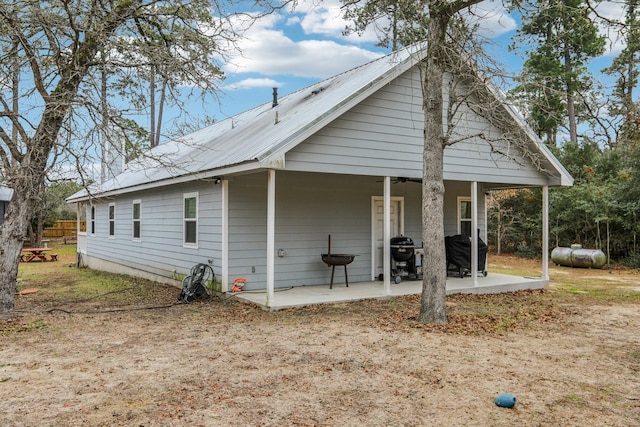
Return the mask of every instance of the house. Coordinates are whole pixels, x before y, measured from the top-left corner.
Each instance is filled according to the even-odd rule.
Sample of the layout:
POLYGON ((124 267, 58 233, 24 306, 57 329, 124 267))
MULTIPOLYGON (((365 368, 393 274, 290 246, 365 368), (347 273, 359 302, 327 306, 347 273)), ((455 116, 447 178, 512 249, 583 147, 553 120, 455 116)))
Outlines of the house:
MULTIPOLYGON (((271 101, 150 151, 150 156, 129 163, 120 174, 89 191, 81 191, 67 200, 79 204, 79 224, 88 224, 78 230, 78 251, 83 263, 92 268, 136 275, 173 284, 197 263, 211 263, 222 291, 229 290, 235 278, 246 278, 245 290, 266 290, 265 306, 273 306, 276 289, 329 284, 332 272, 321 260, 331 235, 331 253, 357 254, 348 268, 349 283, 376 281, 382 273, 385 292, 390 295, 390 236, 411 236, 416 246, 429 245, 421 239, 421 187, 423 144, 423 117, 420 73, 417 64, 423 50, 412 48, 396 52, 278 99, 275 90, 271 101)), ((472 234, 474 254, 478 246, 473 229, 486 237, 485 193, 492 189, 510 187, 542 187, 546 196, 549 186, 571 186, 572 178, 554 156, 535 137, 518 114, 502 100, 495 89, 487 86, 486 96, 499 101, 503 122, 516 129, 522 145, 512 145, 502 138, 504 131, 468 109, 459 113, 461 141, 445 149, 445 235, 472 234)), ((541 286, 546 286, 548 276, 544 262, 541 286)))
POLYGON ((12 197, 13 192, 10 188, 0 185, 0 227, 4 220, 4 216, 7 210, 10 201, 12 197))

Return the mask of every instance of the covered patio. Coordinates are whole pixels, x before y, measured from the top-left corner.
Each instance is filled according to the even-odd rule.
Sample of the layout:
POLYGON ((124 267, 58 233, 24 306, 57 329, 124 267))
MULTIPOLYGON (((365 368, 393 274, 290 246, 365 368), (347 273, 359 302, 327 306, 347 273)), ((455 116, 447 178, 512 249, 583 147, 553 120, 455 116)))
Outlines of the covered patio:
MULTIPOLYGON (((268 302, 267 290, 255 290, 242 292, 234 294, 237 299, 260 306, 266 310, 276 310, 320 304, 332 304, 369 299, 380 299, 406 295, 420 294, 422 290, 422 280, 405 280, 398 284, 392 284, 389 291, 385 291, 384 283, 380 281, 350 283, 347 288, 344 283, 334 283, 333 288, 329 290, 329 285, 304 286, 288 288, 280 288, 274 292, 272 300, 268 302)), ((525 277, 490 273, 486 276, 468 277, 448 277, 446 286, 447 294, 465 293, 470 294, 486 294, 512 292, 522 290, 545 289, 549 282, 541 277, 525 277)))

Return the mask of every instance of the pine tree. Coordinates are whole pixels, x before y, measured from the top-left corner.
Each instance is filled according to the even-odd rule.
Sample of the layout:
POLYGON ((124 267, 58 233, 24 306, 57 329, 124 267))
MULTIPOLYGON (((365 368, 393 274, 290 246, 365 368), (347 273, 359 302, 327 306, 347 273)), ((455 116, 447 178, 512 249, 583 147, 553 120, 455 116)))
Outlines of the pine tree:
POLYGON ((578 112, 580 100, 579 94, 584 90, 589 77, 586 65, 589 60, 603 53, 605 45, 605 38, 598 34, 598 29, 590 16, 586 0, 536 0, 521 2, 522 18, 522 26, 518 32, 518 40, 525 44, 533 42, 532 50, 528 52, 518 88, 514 91, 525 97, 531 106, 530 123, 540 136, 546 137, 548 143, 554 144, 560 127, 566 122, 569 129, 570 141, 577 142, 578 112))
POLYGON ((610 115, 619 117, 622 121, 617 140, 612 148, 626 142, 638 140, 640 136, 640 119, 637 106, 634 100, 633 92, 638 83, 640 59, 640 21, 638 0, 628 0, 624 24, 618 24, 625 46, 609 67, 603 69, 603 73, 617 77, 612 93, 613 101, 608 103, 610 115))

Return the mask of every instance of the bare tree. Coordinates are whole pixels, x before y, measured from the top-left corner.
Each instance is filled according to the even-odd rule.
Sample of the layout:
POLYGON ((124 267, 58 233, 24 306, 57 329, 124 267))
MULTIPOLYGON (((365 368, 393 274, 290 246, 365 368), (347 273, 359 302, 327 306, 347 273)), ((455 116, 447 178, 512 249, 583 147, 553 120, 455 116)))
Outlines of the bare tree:
POLYGON ((426 36, 426 54, 421 63, 424 123, 423 175, 422 182, 422 241, 431 243, 425 246, 423 265, 429 266, 423 270, 423 282, 421 304, 418 320, 423 323, 447 324, 446 305, 446 263, 443 226, 444 188, 443 168, 444 150, 450 143, 450 134, 445 134, 443 116, 445 77, 450 56, 447 32, 452 20, 457 13, 480 2, 480 0, 429 0, 416 3, 391 0, 371 0, 363 3, 347 0, 344 6, 352 11, 348 14, 355 22, 354 29, 360 31, 382 17, 390 20, 391 25, 382 27, 385 31, 381 36, 382 44, 395 46, 416 42, 426 36), (426 35, 421 31, 414 32, 417 23, 426 25, 426 35))
MULTIPOLYGON (((355 29, 362 32, 369 19, 385 19, 385 12, 397 14, 407 11, 401 18, 386 16, 394 25, 377 27, 388 31, 380 37, 385 45, 406 45, 409 41, 423 47, 423 41, 412 38, 425 33, 415 30, 415 23, 426 23, 426 52, 420 63, 424 118, 424 138, 422 184, 422 241, 430 243, 424 247, 422 295, 418 320, 423 323, 447 324, 446 305, 446 259, 444 243, 444 151, 446 147, 465 141, 481 140, 488 144, 493 155, 517 161, 527 160, 540 170, 544 170, 540 157, 526 145, 533 137, 516 119, 514 109, 506 104, 504 96, 495 89, 491 79, 497 74, 495 67, 483 53, 481 44, 474 38, 475 28, 468 27, 460 13, 481 2, 477 0, 422 1, 419 8, 413 3, 406 9, 404 1, 386 0, 371 0, 372 6, 363 8, 364 14, 351 11, 349 16, 357 17, 355 29), (469 132, 463 125, 469 118, 469 114, 484 118, 489 126, 469 132), (399 22, 409 26, 409 30, 398 27, 399 22), (492 129, 501 129, 498 135, 492 129)), ((346 0, 345 7, 357 9, 363 5, 346 0)))
POLYGON ((197 87, 202 94, 214 92, 222 74, 216 58, 224 57, 226 49, 233 49, 238 36, 231 23, 239 21, 249 22, 262 14, 269 13, 287 3, 261 0, 252 3, 252 14, 231 13, 237 5, 232 1, 192 0, 188 2, 177 0, 50 0, 45 8, 36 0, 13 0, 0 3, 0 63, 20 66, 19 73, 12 67, 0 67, 0 171, 6 185, 15 190, 3 223, 0 236, 0 313, 12 313, 19 257, 28 224, 40 195, 48 169, 62 163, 76 166, 84 182, 91 179, 82 173, 101 153, 100 143, 127 137, 129 149, 138 141, 149 139, 126 113, 140 91, 135 89, 142 83, 133 76, 141 66, 161 68, 167 83, 167 90, 176 90, 180 87, 197 87), (21 85, 16 87, 15 76, 21 76, 21 85), (104 100, 105 92, 112 97, 104 100))

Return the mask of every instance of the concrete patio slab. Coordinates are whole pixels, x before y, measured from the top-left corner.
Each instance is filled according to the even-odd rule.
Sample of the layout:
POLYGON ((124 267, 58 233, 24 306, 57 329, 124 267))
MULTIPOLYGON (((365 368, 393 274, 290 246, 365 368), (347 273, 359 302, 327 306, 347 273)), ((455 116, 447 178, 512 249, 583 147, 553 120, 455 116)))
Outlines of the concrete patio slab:
MULTIPOLYGON (((398 284, 392 283, 390 293, 385 293, 383 281, 350 283, 347 288, 344 283, 334 283, 333 289, 329 289, 329 285, 304 286, 289 288, 276 289, 273 300, 267 304, 267 290, 260 290, 244 291, 233 295, 240 300, 249 303, 257 304, 267 310, 277 310, 294 307, 300 307, 318 304, 331 304, 368 299, 379 299, 405 295, 421 294, 422 290, 422 280, 405 280, 398 284)), ((447 278, 447 294, 465 293, 470 294, 486 294, 512 292, 521 290, 542 289, 547 287, 549 281, 539 277, 524 277, 490 273, 485 277, 478 277, 476 286, 471 277, 460 278, 452 277, 447 278)))

